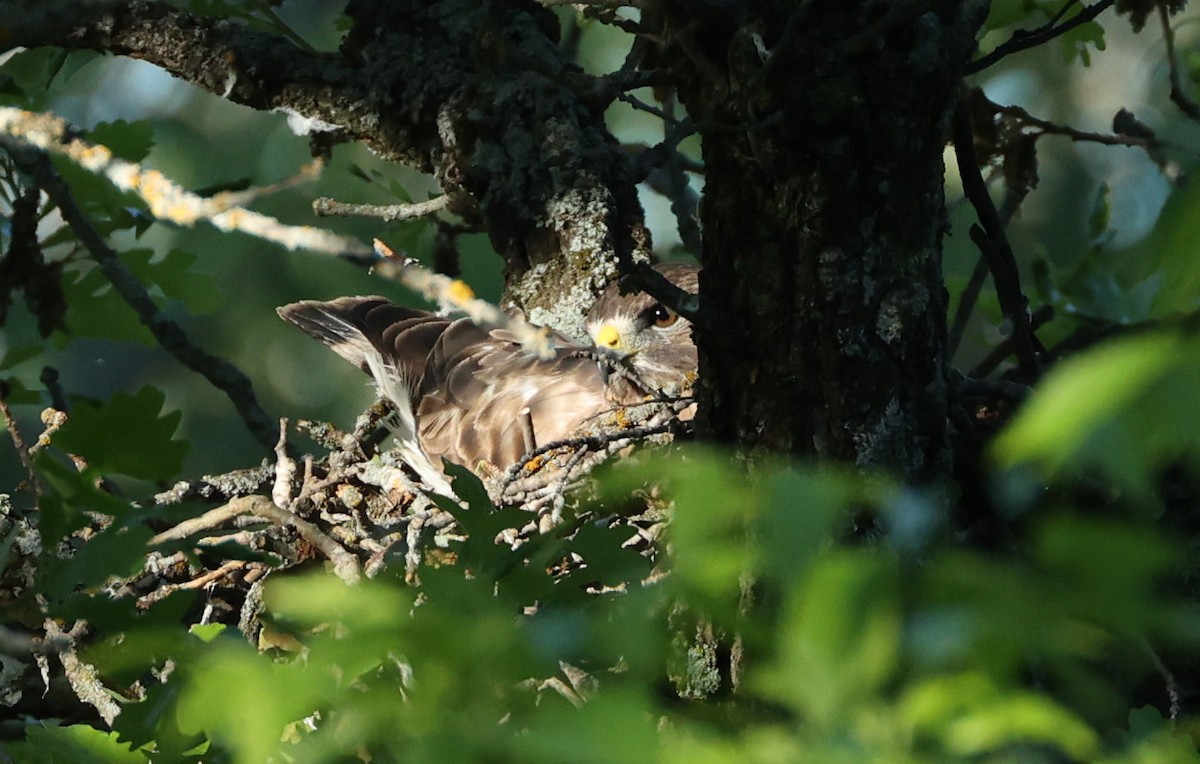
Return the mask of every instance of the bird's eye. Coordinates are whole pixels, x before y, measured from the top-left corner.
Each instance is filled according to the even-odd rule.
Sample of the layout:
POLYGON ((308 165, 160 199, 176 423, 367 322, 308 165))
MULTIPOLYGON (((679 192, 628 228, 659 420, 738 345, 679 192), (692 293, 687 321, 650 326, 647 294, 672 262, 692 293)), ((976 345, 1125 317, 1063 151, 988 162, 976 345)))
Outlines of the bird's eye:
POLYGON ((663 328, 673 325, 678 319, 678 313, 661 305, 655 305, 651 310, 651 316, 656 326, 663 328))

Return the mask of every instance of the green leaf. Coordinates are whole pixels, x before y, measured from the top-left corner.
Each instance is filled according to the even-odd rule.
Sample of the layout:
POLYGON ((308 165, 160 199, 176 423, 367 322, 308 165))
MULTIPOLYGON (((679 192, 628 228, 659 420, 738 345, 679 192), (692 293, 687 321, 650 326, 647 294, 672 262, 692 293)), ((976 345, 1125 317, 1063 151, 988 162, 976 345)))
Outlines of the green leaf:
POLYGON ((121 713, 114 722, 114 729, 122 742, 152 750, 150 761, 192 762, 212 762, 221 760, 208 749, 204 735, 194 731, 184 733, 178 726, 177 705, 183 690, 180 673, 186 673, 192 666, 187 662, 166 682, 148 682, 143 697, 139 702, 123 704, 121 713))
MULTIPOLYGON (((45 349, 39 345, 28 345, 16 347, 7 345, 3 349, 3 355, 0 355, 0 370, 5 370, 17 366, 25 361, 35 357, 45 349)), ((27 401, 17 401, 20 402, 29 402, 27 401)))
POLYGON ((1106 181, 1101 183, 1096 195, 1088 221, 1089 229, 1092 239, 1092 245, 1097 246, 1103 243, 1107 238, 1111 238, 1113 233, 1110 228, 1112 213, 1112 190, 1110 184, 1106 181))
POLYGON ((1195 214, 1200 205, 1200 184, 1190 183, 1171 195, 1163 209, 1159 223, 1154 232, 1135 253, 1160 268, 1162 286, 1155 300, 1157 315, 1194 312, 1200 304, 1200 216, 1195 214))
POLYGON ((759 675, 756 683, 773 697, 788 703, 815 722, 831 728, 849 717, 854 707, 869 702, 896 670, 900 644, 899 573, 892 559, 872 553, 841 551, 823 554, 801 587, 790 597, 778 636, 779 662, 774 671, 759 675))
POLYGON ((75 764, 146 764, 146 756, 119 742, 117 732, 106 733, 84 724, 61 726, 45 724, 25 727, 25 740, 17 743, 5 742, 5 749, 10 761, 22 762, 59 762, 75 764))
POLYGON ((1069 616, 1139 639, 1151 637, 1158 627, 1166 622, 1169 612, 1159 591, 1159 584, 1180 557, 1157 531, 1095 518, 1060 517, 1048 522, 1038 533, 1036 547, 1038 560, 1044 568, 1061 581, 1074 583, 1061 587, 1062 606, 1069 616))
POLYGON ((71 334, 60 333, 54 336, 56 344, 64 347, 73 337, 98 337, 131 341, 153 346, 155 340, 149 330, 141 323, 131 307, 121 298, 97 266, 89 262, 68 266, 64 271, 63 285, 68 307, 66 322, 71 334))
POLYGON ((835 469, 819 471, 785 467, 768 476, 760 492, 771 498, 763 514, 761 538, 765 566, 769 571, 787 578, 798 578, 807 572, 809 560, 821 549, 827 546, 835 529, 849 518, 849 507, 864 496, 862 476, 843 474, 835 469))
POLYGON ((261 762, 279 760, 280 740, 286 726, 311 714, 329 697, 326 677, 298 670, 294 667, 266 660, 244 644, 222 641, 204 658, 181 694, 177 710, 180 728, 186 734, 203 732, 237 752, 237 762, 261 762))
POLYGON ((1020 690, 1003 689, 981 674, 967 673, 928 680, 913 687, 901 701, 904 712, 919 736, 935 738, 948 754, 958 757, 980 757, 1014 745, 1033 744, 1053 746, 1075 761, 1093 760, 1099 749, 1100 741, 1096 733, 1074 714, 1048 697, 1020 690))
POLYGON ((28 388, 18 378, 7 378, 2 380, 3 384, 7 386, 4 397, 5 402, 11 405, 28 405, 39 404, 42 400, 42 395, 39 391, 28 388))
POLYGON ((1163 374, 1175 364, 1181 349, 1179 341, 1171 335, 1150 335, 1114 341, 1061 363, 1051 371, 1007 428, 996 438, 991 449, 993 456, 1004 466, 1012 466, 1023 461, 1038 461, 1053 471, 1062 467, 1101 425, 1128 407, 1163 374))
POLYGON ((179 473, 188 445, 173 439, 183 414, 177 410, 160 416, 166 398, 160 390, 147 386, 133 394, 117 393, 103 407, 80 401, 66 423, 55 436, 54 444, 61 449, 84 457, 92 468, 101 473, 117 473, 146 480, 165 480, 179 473))
POLYGON ((195 313, 207 313, 221 304, 222 296, 216 281, 210 274, 197 270, 195 266, 199 258, 194 253, 178 248, 172 249, 158 258, 154 250, 140 248, 121 252, 121 258, 142 283, 148 287, 157 286, 166 297, 180 301, 195 313))
POLYGON ((556 763, 569 762, 580 764, 606 764, 610 762, 659 762, 662 743, 654 724, 654 715, 646 697, 627 691, 623 692, 604 692, 590 700, 582 712, 564 703, 554 704, 543 710, 529 730, 516 740, 517 761, 556 763))
POLYGON ((411 607, 411 600, 400 588, 379 582, 367 581, 351 587, 334 576, 324 575, 273 577, 263 597, 273 615, 295 622, 306 629, 326 621, 336 620, 352 630, 379 631, 390 631, 399 629, 405 614, 411 607))
POLYGON ((44 539, 51 542, 58 542, 86 524, 85 512, 94 512, 113 517, 121 516, 129 511, 129 505, 119 498, 94 486, 96 474, 84 475, 71 467, 66 466, 43 449, 35 455, 34 462, 37 473, 47 489, 39 499, 39 529, 44 539))
POLYGON ((6 102, 33 109, 43 108, 46 98, 46 91, 55 74, 66 60, 67 54, 63 49, 47 46, 18 51, 4 62, 2 71, 8 80, 3 89, 6 102))
POLYGON ((1105 33, 1103 28, 1097 21, 1089 21, 1075 27, 1064 34, 1059 38, 1062 49, 1064 61, 1071 64, 1077 57, 1084 66, 1090 66, 1091 60, 1091 48, 1101 51, 1106 49, 1105 33))
POLYGON ((210 643, 222 634, 226 632, 228 628, 225 624, 217 623, 211 623, 207 624, 194 624, 189 627, 188 632, 198 638, 205 643, 210 643))
POLYGON ((139 162, 147 156, 154 144, 153 129, 148 120, 131 122, 121 119, 115 121, 98 123, 88 131, 88 136, 91 141, 106 147, 118 158, 131 162, 139 162))

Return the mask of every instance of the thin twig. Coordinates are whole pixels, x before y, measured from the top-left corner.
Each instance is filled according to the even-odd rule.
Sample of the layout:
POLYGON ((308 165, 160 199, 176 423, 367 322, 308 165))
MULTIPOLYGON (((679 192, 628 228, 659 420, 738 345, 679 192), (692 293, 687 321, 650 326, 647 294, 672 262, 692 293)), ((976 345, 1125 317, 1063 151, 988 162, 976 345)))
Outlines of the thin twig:
POLYGON ((6 382, 0 381, 0 414, 3 418, 5 427, 8 432, 21 463, 27 471, 31 487, 35 495, 40 496, 42 492, 37 473, 34 467, 30 452, 23 438, 18 425, 9 408, 6 399, 10 389, 6 382))
MULTIPOLYGON (((987 258, 981 253, 972 272, 969 282, 960 295, 959 303, 956 309, 954 319, 948 334, 946 357, 952 360, 956 354, 989 272, 987 258)), ((1005 188, 1005 198, 1003 206, 999 213, 1001 223, 1006 226, 1019 208, 1031 189, 1027 187, 1011 185, 1005 188)))
MULTIPOLYGON (((1015 338, 1011 335, 991 350, 984 359, 971 369, 967 376, 971 378, 981 379, 989 375, 1007 358, 1015 353, 1015 338)), ((1030 320, 1031 328, 1036 329, 1043 325, 1053 318, 1054 314, 1053 306, 1043 305, 1033 312, 1030 320)))
POLYGON ((262 465, 252 468, 235 470, 219 475, 206 475, 195 481, 180 481, 171 488, 154 496, 152 501, 157 505, 165 505, 176 504, 189 499, 196 499, 214 502, 227 502, 235 498, 262 491, 269 485, 274 474, 273 466, 264 462, 262 465))
POLYGON ((1181 703, 1178 683, 1174 675, 1165 664, 1157 652, 1148 642, 1143 641, 1143 647, 1149 655, 1155 667, 1164 682, 1169 703, 1168 710, 1168 718, 1173 722, 1178 722, 1181 711, 1181 703))
POLYGON ((1033 382, 1039 373, 1034 336, 1031 329, 1026 299, 1020 288, 1019 273, 1014 255, 1005 235, 1003 223, 991 199, 974 151, 969 101, 965 93, 960 97, 953 119, 953 141, 965 194, 975 208, 982 227, 972 227, 972 236, 988 261, 1002 311, 1011 324, 1012 336, 1020 370, 1026 382, 1033 382))
POLYGON ((967 64, 964 74, 969 75, 977 73, 993 65, 1004 58, 1018 52, 1041 45, 1083 24, 1091 21, 1114 4, 1116 0, 1100 0, 1092 5, 1085 7, 1076 15, 1056 26, 1055 22, 1061 15, 1061 11, 1047 24, 1033 30, 1017 30, 1003 43, 984 56, 967 64))
POLYGON ((680 125, 680 120, 663 110, 650 104, 648 104, 638 98, 627 93, 622 93, 617 96, 617 100, 627 104, 636 110, 645 112, 659 118, 669 125, 676 126, 680 125))
POLYGON ((70 190, 42 151, 20 144, 7 147, 18 165, 38 183, 58 207, 64 219, 98 264, 119 295, 134 311, 164 349, 187 367, 198 373, 229 398, 251 434, 267 448, 273 448, 276 442, 273 421, 258 404, 250 379, 233 365, 193 344, 181 328, 164 315, 134 274, 108 245, 75 200, 70 190))
POLYGON ((328 197, 319 197, 312 202, 313 213, 320 216, 361 216, 382 218, 385 222, 391 222, 416 219, 430 215, 446 208, 450 203, 451 195, 444 194, 423 202, 388 205, 359 204, 340 202, 328 197))
POLYGON ((1200 121, 1200 105, 1190 98, 1185 91, 1175 50, 1174 32, 1170 22, 1169 13, 1165 2, 1156 3, 1160 18, 1162 27, 1169 67, 1171 91, 1170 98, 1183 113, 1194 121, 1200 121))
POLYGON ((526 406, 519 413, 523 444, 525 453, 533 452, 537 447, 536 437, 534 429, 531 411, 530 407, 526 406))
POLYGON ((201 588, 251 564, 250 562, 242 560, 236 560, 228 562, 216 569, 207 572, 194 579, 180 583, 166 584, 151 592, 138 598, 137 607, 144 609, 160 601, 176 591, 192 590, 201 588))

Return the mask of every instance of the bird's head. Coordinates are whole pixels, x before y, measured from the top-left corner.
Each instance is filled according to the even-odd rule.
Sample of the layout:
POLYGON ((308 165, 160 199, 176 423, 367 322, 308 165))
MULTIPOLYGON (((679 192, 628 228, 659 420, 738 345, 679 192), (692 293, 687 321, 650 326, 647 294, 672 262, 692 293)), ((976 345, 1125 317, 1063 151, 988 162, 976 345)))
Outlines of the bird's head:
MULTIPOLYGON (((692 325, 688 321, 644 292, 621 293, 618 283, 612 283, 600 296, 589 312, 586 327, 593 344, 603 352, 615 355, 629 364, 640 382, 653 389, 645 392, 660 392, 670 395, 677 394, 690 387, 695 378, 697 367, 697 351, 691 336, 692 325)), ((655 265, 657 270, 678 287, 693 294, 698 291, 699 266, 682 264, 655 265)))

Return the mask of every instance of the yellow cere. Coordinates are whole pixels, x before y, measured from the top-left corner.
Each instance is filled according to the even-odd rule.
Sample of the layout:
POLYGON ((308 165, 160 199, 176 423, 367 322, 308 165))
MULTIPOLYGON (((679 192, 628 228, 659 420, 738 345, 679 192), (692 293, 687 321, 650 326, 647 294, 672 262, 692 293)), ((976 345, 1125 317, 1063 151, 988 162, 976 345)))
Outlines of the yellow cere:
POLYGON ((620 349, 621 343, 620 333, 614 325, 610 323, 606 323, 599 328, 595 335, 595 340, 598 345, 614 349, 620 349))

